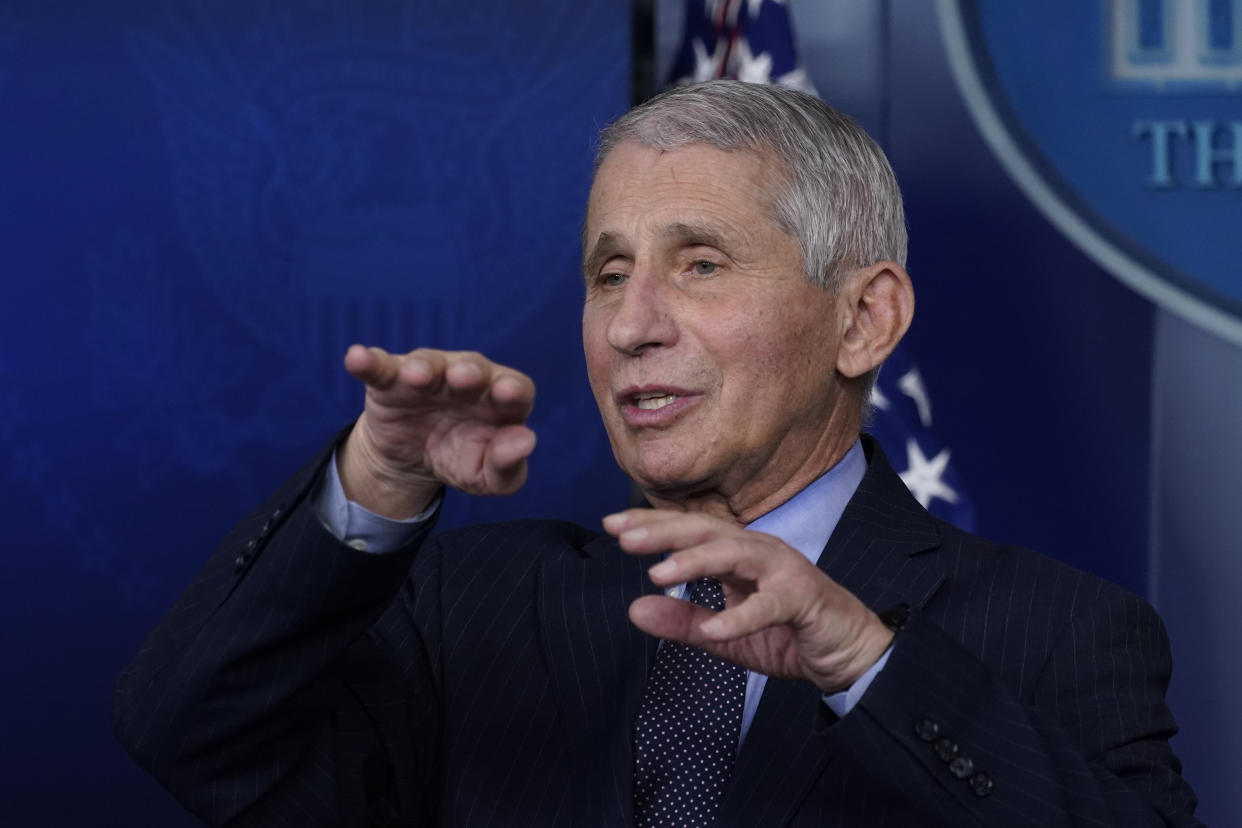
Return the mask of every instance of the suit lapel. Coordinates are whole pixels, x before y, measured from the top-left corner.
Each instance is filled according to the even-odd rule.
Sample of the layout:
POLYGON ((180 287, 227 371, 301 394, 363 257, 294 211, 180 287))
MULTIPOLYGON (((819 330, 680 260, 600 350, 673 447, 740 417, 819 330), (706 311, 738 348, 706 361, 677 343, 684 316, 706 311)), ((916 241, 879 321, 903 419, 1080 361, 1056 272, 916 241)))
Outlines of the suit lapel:
MULTIPOLYGON (((901 602, 921 609, 946 579, 930 551, 939 547, 939 526, 911 496, 879 450, 865 437, 869 468, 819 558, 818 567, 878 613, 901 602)), ((809 682, 769 679, 737 762, 730 788, 719 812, 721 826, 787 825, 832 759, 825 734, 835 718, 823 703, 818 689, 809 682)))
MULTIPOLYGON (((544 564, 540 572, 539 606, 544 652, 550 670, 554 696, 575 764, 565 785, 574 791, 572 824, 626 828, 632 825, 632 727, 658 642, 629 623, 627 609, 634 598, 657 591, 645 574, 655 558, 635 558, 622 553, 612 538, 601 536, 582 548, 583 557, 544 564)), ((908 492, 875 444, 864 436, 869 469, 820 556, 818 567, 877 612, 903 601, 916 609, 925 605, 946 578, 929 552, 939 545, 939 526, 908 492)), ((717 823, 722 826, 787 825, 832 760, 825 736, 833 718, 810 683, 770 679, 738 759, 717 823)))
POLYGON ((603 535, 585 546, 582 558, 546 563, 540 573, 539 613, 556 704, 571 747, 575 779, 568 786, 579 793, 574 801, 577 813, 571 824, 629 827, 632 823, 631 732, 658 640, 639 631, 628 619, 628 606, 636 597, 657 591, 645 574, 653 559, 631 557, 620 550, 613 539, 603 535))

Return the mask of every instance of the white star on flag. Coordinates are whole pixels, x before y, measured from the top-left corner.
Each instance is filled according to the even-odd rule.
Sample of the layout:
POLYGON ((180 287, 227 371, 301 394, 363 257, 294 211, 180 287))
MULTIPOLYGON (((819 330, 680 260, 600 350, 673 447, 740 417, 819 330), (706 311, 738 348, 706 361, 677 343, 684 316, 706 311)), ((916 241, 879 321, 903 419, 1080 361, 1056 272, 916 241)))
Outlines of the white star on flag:
POLYGON ((754 56, 751 52, 749 41, 744 38, 739 41, 736 57, 736 75, 737 79, 744 82, 765 84, 770 82, 773 62, 771 54, 764 52, 754 56))
POLYGON ((914 401, 917 408, 919 419, 925 428, 930 427, 932 423, 931 402, 921 376, 916 368, 912 368, 901 377, 898 384, 899 389, 914 401))
POLYGON ((908 468, 899 475, 906 486, 924 508, 928 508, 934 498, 939 498, 951 503, 958 502, 958 494, 944 482, 942 478, 949 463, 950 451, 947 447, 930 460, 925 457, 916 440, 909 437, 906 441, 908 468))
POLYGON ((715 50, 711 53, 707 53, 706 44, 701 40, 696 38, 693 42, 694 57, 693 78, 694 83, 710 80, 720 76, 720 50, 715 50))

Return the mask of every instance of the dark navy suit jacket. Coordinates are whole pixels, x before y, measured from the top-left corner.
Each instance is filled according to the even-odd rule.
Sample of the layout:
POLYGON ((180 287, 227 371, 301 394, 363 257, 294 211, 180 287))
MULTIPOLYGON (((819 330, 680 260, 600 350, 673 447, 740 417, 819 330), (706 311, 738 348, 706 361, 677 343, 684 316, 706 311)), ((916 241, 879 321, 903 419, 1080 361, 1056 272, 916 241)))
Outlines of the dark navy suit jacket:
MULTIPOLYGON (((628 623, 627 605, 652 587, 644 572, 649 560, 624 555, 610 537, 570 524, 535 520, 477 527, 419 540, 391 556, 360 553, 334 540, 317 520, 307 495, 328 456, 325 451, 230 534, 118 681, 114 712, 118 735, 134 756, 196 813, 213 824, 279 825, 630 826, 631 727, 657 642, 628 623)), ((1194 798, 1166 741, 1176 728, 1163 699, 1171 662, 1163 626, 1148 605, 1121 589, 1029 551, 996 545, 934 519, 912 498, 873 442, 865 441, 869 470, 824 550, 818 566, 877 611, 903 602, 914 608, 885 668, 850 715, 836 720, 809 682, 769 680, 719 813, 720 826, 1101 826, 1195 825, 1194 798)))

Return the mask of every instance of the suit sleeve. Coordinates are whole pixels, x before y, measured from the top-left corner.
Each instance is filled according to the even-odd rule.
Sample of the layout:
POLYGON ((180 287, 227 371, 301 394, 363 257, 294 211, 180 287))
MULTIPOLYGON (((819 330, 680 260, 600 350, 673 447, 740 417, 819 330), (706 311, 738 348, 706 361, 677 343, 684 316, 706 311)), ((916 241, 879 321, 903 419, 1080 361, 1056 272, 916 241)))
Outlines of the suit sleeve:
POLYGON ((1096 597, 1065 623, 1048 654, 1025 667, 1034 675, 1021 697, 974 654, 920 613, 915 613, 899 636, 888 663, 857 707, 835 730, 836 748, 897 797, 924 797, 945 825, 1060 827, 1065 826, 1201 826, 1194 816, 1195 798, 1167 741, 1177 730, 1164 698, 1171 666, 1167 637, 1158 616, 1144 601, 1105 583, 1096 597))
MULTIPOLYGON (((388 555, 365 554, 340 543, 319 523, 308 495, 330 453, 329 448, 226 536, 190 587, 153 632, 115 686, 113 712, 116 735, 134 757, 192 811, 211 825, 422 825, 434 820, 434 781, 417 787, 413 780, 435 780, 432 762, 439 740, 435 645, 407 610, 418 602, 393 602, 430 527, 425 527, 407 547, 388 555), (397 664, 367 631, 390 605, 401 617, 386 622, 405 626, 411 663, 397 664)), ((429 543, 419 556, 423 594, 437 595, 438 560, 429 543)))

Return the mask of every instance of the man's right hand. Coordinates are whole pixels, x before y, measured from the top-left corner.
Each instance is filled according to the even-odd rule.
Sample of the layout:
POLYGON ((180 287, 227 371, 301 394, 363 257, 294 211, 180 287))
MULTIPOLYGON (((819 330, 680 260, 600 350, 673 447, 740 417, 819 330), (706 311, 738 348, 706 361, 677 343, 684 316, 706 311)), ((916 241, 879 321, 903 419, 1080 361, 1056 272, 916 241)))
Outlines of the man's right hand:
POLYGON ((529 376, 493 362, 478 353, 419 349, 403 355, 390 354, 381 349, 352 345, 344 357, 348 372, 366 385, 365 409, 338 455, 338 470, 346 496, 374 513, 394 519, 410 518, 427 508, 442 484, 473 494, 509 494, 520 488, 526 480, 527 460, 535 445, 535 433, 524 424, 533 404, 535 388, 529 376))

